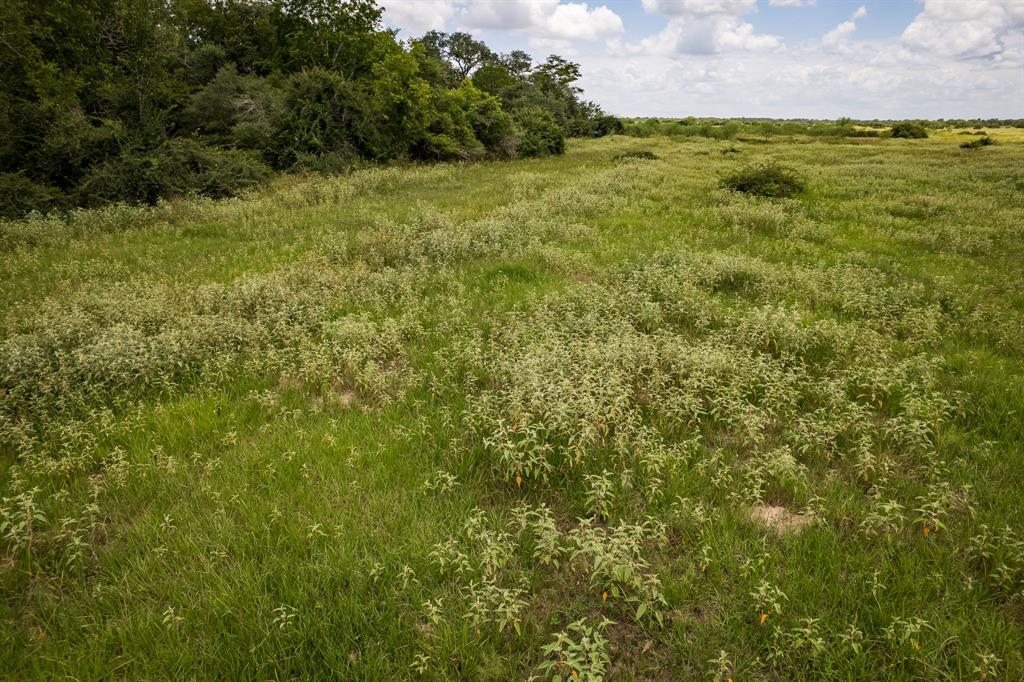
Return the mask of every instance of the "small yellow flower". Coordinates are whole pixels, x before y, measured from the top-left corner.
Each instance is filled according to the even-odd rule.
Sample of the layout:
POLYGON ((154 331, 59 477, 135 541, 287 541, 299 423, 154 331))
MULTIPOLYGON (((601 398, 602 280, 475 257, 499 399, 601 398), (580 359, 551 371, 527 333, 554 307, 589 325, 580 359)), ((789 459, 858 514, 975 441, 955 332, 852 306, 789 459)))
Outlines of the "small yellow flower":
POLYGON ((930 532, 930 528, 926 526, 925 526, 923 530, 923 534, 926 539, 929 536, 930 532))
POLYGON ((768 614, 763 612, 761 614, 760 612, 759 624, 763 626, 768 618, 768 614))
POLYGON ((518 473, 515 478, 515 483, 516 481, 517 488, 521 487, 522 481, 523 479, 518 473))
POLYGON ((919 651, 921 648, 920 644, 915 640, 912 640, 913 648, 914 646, 915 651, 919 651))
POLYGON ((602 601, 605 602, 607 601, 608 597, 608 592, 606 591, 605 590, 602 594, 602 601))

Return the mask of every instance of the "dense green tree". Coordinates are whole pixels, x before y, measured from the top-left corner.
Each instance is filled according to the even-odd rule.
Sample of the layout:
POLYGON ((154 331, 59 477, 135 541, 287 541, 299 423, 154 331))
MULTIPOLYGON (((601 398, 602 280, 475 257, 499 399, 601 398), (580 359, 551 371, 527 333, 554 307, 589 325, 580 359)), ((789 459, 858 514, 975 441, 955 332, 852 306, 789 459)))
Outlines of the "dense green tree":
POLYGON ((406 44, 380 25, 381 10, 374 0, 8 0, 0 4, 0 217, 120 200, 150 202, 182 192, 224 196, 266 178, 270 169, 342 170, 362 161, 465 159, 562 153, 565 136, 615 133, 617 121, 580 97, 578 64, 553 56, 537 67, 521 50, 500 56, 468 34, 431 32, 406 44))

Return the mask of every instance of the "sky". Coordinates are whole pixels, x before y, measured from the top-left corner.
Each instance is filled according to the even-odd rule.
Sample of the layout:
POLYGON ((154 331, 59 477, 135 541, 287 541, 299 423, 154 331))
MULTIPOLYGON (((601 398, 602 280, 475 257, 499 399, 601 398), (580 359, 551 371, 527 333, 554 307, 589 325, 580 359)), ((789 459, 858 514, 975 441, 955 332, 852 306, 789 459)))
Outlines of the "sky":
POLYGON ((582 65, 584 95, 615 115, 670 117, 693 116, 806 118, 1024 118, 1024 0, 607 0, 600 2, 549 0, 381 0, 386 26, 399 29, 400 38, 418 37, 428 30, 469 32, 500 53, 522 48, 540 61, 556 53, 582 65))

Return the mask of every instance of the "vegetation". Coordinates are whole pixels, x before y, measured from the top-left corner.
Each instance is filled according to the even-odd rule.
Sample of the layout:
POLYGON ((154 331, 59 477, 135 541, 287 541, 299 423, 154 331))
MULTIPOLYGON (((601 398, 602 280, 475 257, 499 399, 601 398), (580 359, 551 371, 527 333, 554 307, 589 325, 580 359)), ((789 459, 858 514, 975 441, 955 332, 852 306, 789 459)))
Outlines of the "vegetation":
POLYGON ((805 190, 805 183, 795 170, 775 162, 771 162, 748 165, 733 171, 725 176, 720 182, 723 188, 756 196, 782 198, 788 198, 805 190))
POLYGON ((579 96, 580 66, 553 55, 537 66, 526 53, 496 54, 466 33, 431 33, 405 44, 380 26, 381 9, 371 0, 161 0, 90 0, 86 2, 8 1, 0 12, 0 218, 122 201, 145 203, 180 195, 226 196, 260 183, 276 171, 309 170, 334 173, 373 162, 463 160, 562 154, 566 135, 594 137, 622 131, 622 124, 579 96))
MULTIPOLYGON (((911 144, 899 139, 737 141, 668 137, 569 140, 566 155, 481 163, 372 167, 341 176, 283 176, 242 197, 111 206, 0 223, 0 575, 0 670, 11 679, 103 677, 437 679, 1019 679, 1024 676, 1024 511, 1021 507, 1024 388, 1024 293, 1021 289, 1024 136, 1006 127, 985 154, 961 154, 955 130, 911 144), (719 188, 738 161, 795 168, 810 189, 783 201, 719 188), (661 159, 653 164, 626 155, 645 150, 661 159)), ((308 72, 285 87, 330 94, 345 86, 329 73, 308 72)), ((486 102, 462 85, 451 96, 486 102)))
POLYGON ((890 131, 890 136, 896 138, 919 139, 927 138, 928 134, 927 130, 923 124, 919 122, 903 122, 893 125, 890 131))
POLYGON ((633 150, 617 154, 614 158, 617 160, 636 159, 643 160, 656 160, 660 158, 657 154, 649 150, 633 150))
POLYGON ((960 144, 960 148, 969 149, 974 149, 994 144, 994 142, 989 136, 983 136, 973 140, 964 142, 960 144))

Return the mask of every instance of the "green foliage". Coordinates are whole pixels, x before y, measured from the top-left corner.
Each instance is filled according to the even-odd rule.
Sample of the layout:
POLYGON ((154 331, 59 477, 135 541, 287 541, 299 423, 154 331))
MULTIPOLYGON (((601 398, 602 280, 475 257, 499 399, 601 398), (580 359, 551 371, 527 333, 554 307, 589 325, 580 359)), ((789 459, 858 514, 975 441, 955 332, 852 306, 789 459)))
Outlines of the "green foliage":
POLYGON ((619 160, 635 159, 642 160, 656 160, 660 158, 657 154, 649 150, 631 150, 633 151, 624 152, 615 156, 614 159, 619 160))
POLYGON ((33 210, 45 211, 112 201, 152 202, 183 191, 221 196, 252 184, 264 172, 234 151, 249 150, 276 170, 342 171, 367 162, 463 160, 563 153, 565 135, 599 136, 622 131, 621 122, 579 98, 579 65, 554 56, 536 67, 524 52, 499 55, 468 34, 432 32, 406 45, 381 26, 381 8, 372 0, 166 0, 95 0, 83 3, 12 0, 0 12, 3 35, 0 64, 0 172, 8 186, 22 190, 0 203, 0 216, 16 217, 33 210), (213 164, 210 151, 198 152, 185 141, 223 152, 213 164))
POLYGON ((91 167, 78 186, 78 201, 84 205, 95 205, 118 201, 153 203, 161 198, 191 194, 203 195, 217 198, 230 196, 260 183, 270 176, 271 170, 257 158, 244 151, 211 147, 189 139, 173 139, 152 150, 127 151, 116 157, 91 167))
POLYGON ((32 211, 47 212, 63 207, 65 203, 65 198, 62 192, 58 188, 37 183, 20 173, 0 173, 0 216, 24 215, 32 211))
MULTIPOLYGON (((495 164, 412 164, 367 168, 339 177, 296 177, 230 201, 189 198, 147 206, 111 205, 0 223, 0 448, 7 468, 0 484, 0 592, 8 605, 0 667, 13 679, 99 677, 111 669, 128 678, 276 678, 583 679, 1021 679, 1024 633, 1017 615, 1024 593, 1024 540, 1019 511, 1024 292, 1019 289, 1021 136, 1000 130, 994 153, 976 154, 966 175, 947 136, 915 145, 829 145, 829 164, 820 164, 823 145, 773 140, 773 156, 816 172, 813 201, 772 201, 708 187, 708 176, 734 168, 719 140, 582 140, 565 156, 495 164), (616 156, 639 146, 659 155, 659 162, 614 162, 616 156)), ((456 109, 472 111, 479 96, 466 89, 456 109)))
POLYGON ((723 177, 720 183, 723 188, 756 196, 782 198, 790 197, 805 190, 805 182, 795 170, 773 161, 772 162, 747 165, 732 172, 723 177))
POLYGON ((965 149, 975 149, 995 144, 994 140, 987 136, 980 137, 974 140, 964 142, 959 145, 960 148, 965 149))
POLYGON ((919 139, 923 139, 928 137, 927 129, 920 122, 906 121, 893 125, 890 131, 890 136, 894 138, 919 139))
POLYGON ((519 155, 526 157, 540 157, 555 154, 563 154, 565 149, 565 134, 551 113, 539 107, 533 107, 517 113, 515 121, 522 133, 517 148, 519 155))

